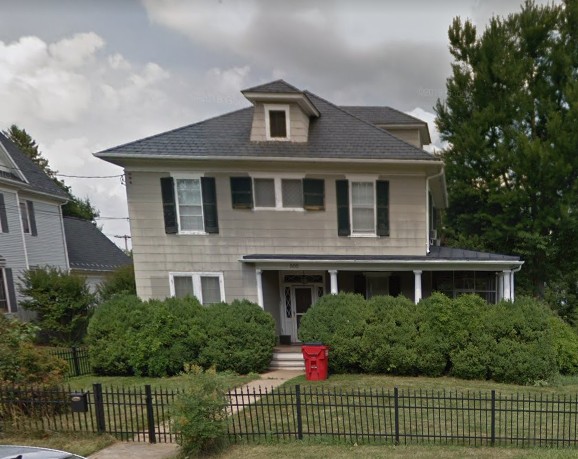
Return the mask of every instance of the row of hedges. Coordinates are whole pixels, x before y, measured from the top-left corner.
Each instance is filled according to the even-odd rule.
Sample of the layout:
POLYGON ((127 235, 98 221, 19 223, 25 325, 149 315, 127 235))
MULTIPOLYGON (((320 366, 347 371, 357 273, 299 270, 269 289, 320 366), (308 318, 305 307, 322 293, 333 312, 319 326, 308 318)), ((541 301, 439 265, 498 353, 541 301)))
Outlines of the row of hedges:
POLYGON ((453 300, 441 294, 435 294, 416 305, 405 297, 375 297, 367 301, 359 295, 343 294, 323 296, 302 318, 299 335, 302 341, 320 341, 330 346, 329 368, 336 373, 359 372, 434 376, 449 375, 469 379, 492 379, 496 381, 525 384, 548 379, 558 373, 567 374, 578 374, 578 335, 543 303, 527 298, 490 305, 478 296, 468 294, 453 300))
POLYGON ((121 295, 112 298, 97 308, 89 323, 87 339, 93 371, 100 375, 136 375, 157 377, 178 374, 186 363, 195 364, 207 368, 214 366, 218 371, 229 370, 242 374, 264 371, 270 363, 276 339, 274 319, 257 305, 246 301, 235 301, 231 304, 221 303, 204 307, 194 298, 141 301, 137 296, 121 295))

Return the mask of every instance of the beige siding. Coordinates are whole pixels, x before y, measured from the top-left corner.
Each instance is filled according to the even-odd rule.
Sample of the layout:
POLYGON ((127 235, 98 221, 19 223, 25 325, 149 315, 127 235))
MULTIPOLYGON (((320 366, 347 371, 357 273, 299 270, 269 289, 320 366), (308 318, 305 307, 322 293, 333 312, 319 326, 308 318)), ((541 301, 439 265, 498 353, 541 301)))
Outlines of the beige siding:
MULTIPOLYGON (((290 142, 307 142, 308 138, 309 122, 309 118, 301 109, 297 104, 280 104, 285 106, 289 105, 290 117, 290 142)), ((265 110, 263 103, 257 103, 254 110, 253 120, 250 141, 267 141, 266 133, 265 110)))
POLYGON ((127 189, 138 294, 145 298, 169 296, 169 272, 223 272, 227 301, 244 297, 256 302, 256 283, 254 267, 238 261, 245 254, 340 254, 425 255, 426 211, 425 177, 413 176, 380 176, 390 181, 390 237, 338 237, 337 230, 335 180, 344 176, 325 175, 326 211, 238 210, 232 209, 229 177, 236 174, 225 173, 213 174, 216 178, 219 225, 219 234, 205 235, 165 235, 160 186, 160 178, 169 173, 132 172, 132 178, 127 189))
POLYGON ((423 146, 418 128, 407 129, 397 128, 391 128, 387 127, 386 130, 393 135, 398 138, 419 148, 422 148, 423 146))

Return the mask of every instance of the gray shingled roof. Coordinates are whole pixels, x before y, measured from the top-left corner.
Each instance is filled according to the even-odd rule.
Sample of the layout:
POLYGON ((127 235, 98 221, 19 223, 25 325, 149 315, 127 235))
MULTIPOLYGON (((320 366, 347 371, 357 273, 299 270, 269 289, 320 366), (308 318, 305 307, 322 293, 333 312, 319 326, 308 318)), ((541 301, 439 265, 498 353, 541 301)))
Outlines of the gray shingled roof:
POLYGON ((87 270, 94 271, 112 271, 122 266, 128 265, 132 264, 132 259, 128 256, 100 231, 92 222, 71 217, 64 217, 63 219, 69 260, 71 269, 87 270))
POLYGON ((243 90, 242 93, 258 92, 261 93, 302 93, 302 91, 281 79, 275 81, 243 90))
POLYGON ((424 125, 428 124, 424 121, 387 106, 341 106, 339 107, 358 117, 373 124, 379 124, 402 125, 406 124, 413 125, 419 124, 424 125))
POLYGON ((157 157, 181 157, 185 158, 206 157, 304 158, 420 160, 440 161, 439 159, 423 150, 403 141, 366 121, 362 120, 331 103, 305 90, 304 92, 322 115, 310 120, 309 138, 307 143, 281 142, 250 142, 250 135, 253 116, 253 107, 243 109, 201 122, 99 152, 95 155, 104 158, 157 157))
MULTIPOLYGON (((29 187, 31 190, 55 196, 59 198, 68 199, 68 195, 63 189, 56 185, 54 181, 43 172, 30 158, 20 151, 20 150, 14 143, 0 132, 0 142, 15 163, 16 165, 29 182, 29 187)), ((18 177, 8 177, 12 179, 20 180, 18 177)))
POLYGON ((428 261, 439 260, 451 262, 452 261, 487 261, 510 262, 520 262, 520 257, 492 253, 482 252, 446 247, 439 247, 435 246, 430 248, 430 252, 425 256, 374 255, 313 255, 253 254, 243 256, 243 260, 248 261, 283 260, 314 261, 381 261, 428 261))

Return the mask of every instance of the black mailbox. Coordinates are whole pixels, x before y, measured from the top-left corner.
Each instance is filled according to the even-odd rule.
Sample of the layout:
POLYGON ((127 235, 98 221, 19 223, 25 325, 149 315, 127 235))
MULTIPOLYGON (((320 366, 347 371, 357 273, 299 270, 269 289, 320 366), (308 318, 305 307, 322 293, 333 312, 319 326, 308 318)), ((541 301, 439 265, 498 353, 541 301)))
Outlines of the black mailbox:
POLYGON ((72 412, 88 412, 88 393, 84 392, 74 392, 70 394, 70 398, 71 408, 72 412))

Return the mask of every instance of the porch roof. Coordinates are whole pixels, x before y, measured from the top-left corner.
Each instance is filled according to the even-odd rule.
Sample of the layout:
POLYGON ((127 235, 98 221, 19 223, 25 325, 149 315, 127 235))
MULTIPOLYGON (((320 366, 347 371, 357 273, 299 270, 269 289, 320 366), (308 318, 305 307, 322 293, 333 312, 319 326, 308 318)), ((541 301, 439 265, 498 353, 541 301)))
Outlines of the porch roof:
POLYGON ((373 268, 410 270, 415 269, 440 270, 465 269, 470 270, 479 269, 483 270, 506 269, 514 269, 520 267, 523 263, 518 256, 514 256, 446 247, 430 247, 430 251, 426 256, 410 255, 388 255, 374 254, 370 255, 364 254, 360 255, 350 254, 346 255, 336 254, 256 254, 244 255, 240 261, 260 265, 267 265, 274 269, 271 265, 281 265, 291 263, 305 264, 319 267, 323 266, 337 269, 345 267, 350 270, 354 265, 357 269, 366 266, 372 266, 373 268))

